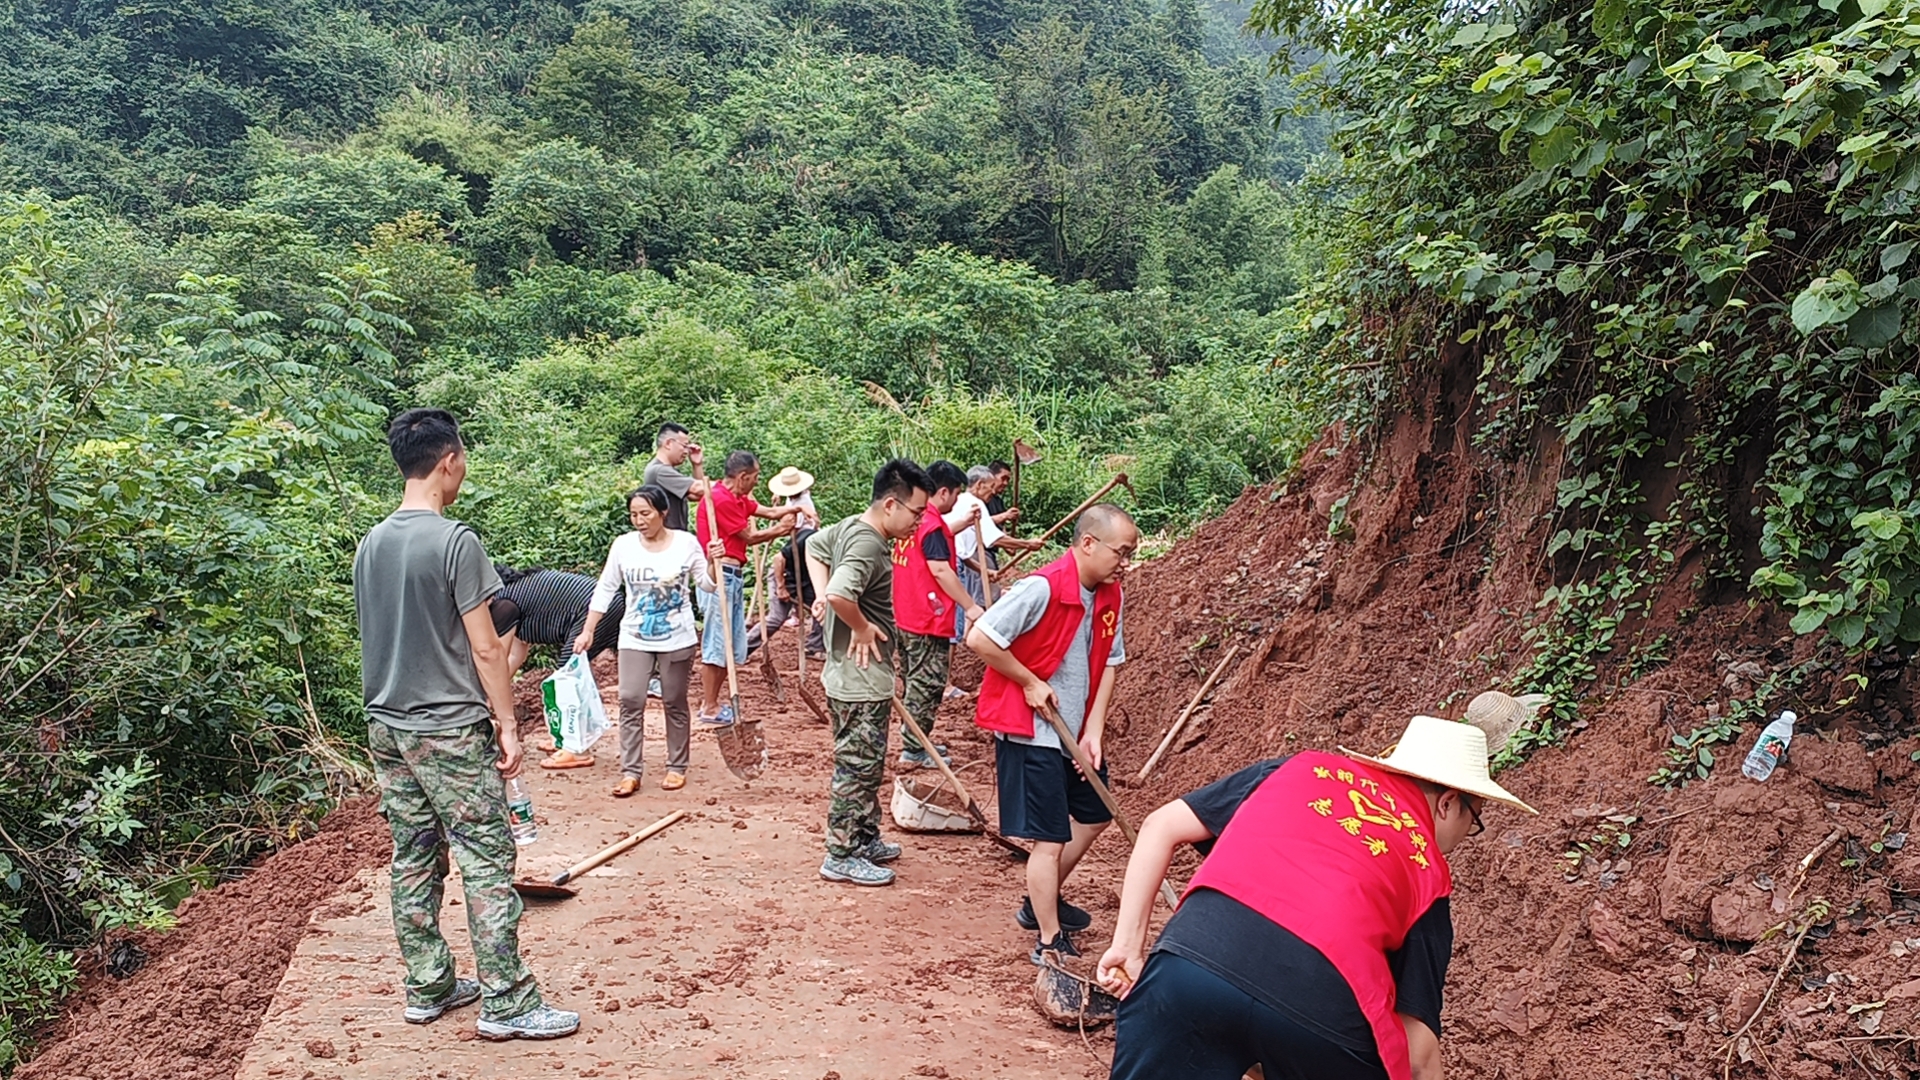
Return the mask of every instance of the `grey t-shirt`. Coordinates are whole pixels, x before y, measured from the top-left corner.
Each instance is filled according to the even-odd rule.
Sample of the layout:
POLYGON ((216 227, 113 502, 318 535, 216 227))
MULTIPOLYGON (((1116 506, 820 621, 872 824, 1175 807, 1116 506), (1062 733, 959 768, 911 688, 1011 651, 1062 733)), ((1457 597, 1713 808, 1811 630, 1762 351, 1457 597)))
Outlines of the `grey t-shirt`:
POLYGON ((687 497, 693 486, 693 478, 657 457, 649 461, 643 472, 642 483, 659 486, 669 494, 666 525, 669 529, 691 531, 688 521, 687 497))
POLYGON ((428 733, 449 731, 491 720, 491 712, 461 616, 496 595, 502 584, 473 528, 428 510, 400 510, 376 525, 362 542, 354 560, 353 579, 355 605, 362 643, 363 690, 369 717, 398 730, 428 733))
MULTIPOLYGON (((1080 593, 1085 613, 1063 660, 1048 681, 1059 700, 1059 715, 1076 738, 1081 734, 1090 693, 1089 651, 1093 637, 1094 592, 1081 586, 1080 593)), ((990 607, 978 624, 986 636, 1004 649, 1010 647, 1013 640, 1039 625, 1052 598, 1050 582, 1038 575, 1030 575, 1018 581, 990 607)), ((1066 753, 1050 723, 1036 713, 1034 737, 1003 734, 997 736, 1030 745, 1053 747, 1066 753)), ((1109 653, 1108 667, 1116 667, 1125 662, 1123 606, 1109 653)))

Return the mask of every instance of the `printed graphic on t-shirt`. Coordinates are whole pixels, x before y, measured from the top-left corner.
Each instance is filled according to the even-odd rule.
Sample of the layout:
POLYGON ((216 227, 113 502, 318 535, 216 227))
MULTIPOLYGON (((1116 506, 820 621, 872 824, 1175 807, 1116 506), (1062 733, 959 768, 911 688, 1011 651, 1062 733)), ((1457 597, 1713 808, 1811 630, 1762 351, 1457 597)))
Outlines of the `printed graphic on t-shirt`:
POLYGON ((626 591, 633 605, 630 616, 637 637, 644 642, 664 642, 673 636, 672 615, 688 605, 687 572, 680 572, 662 579, 652 567, 628 568, 625 578, 626 591))

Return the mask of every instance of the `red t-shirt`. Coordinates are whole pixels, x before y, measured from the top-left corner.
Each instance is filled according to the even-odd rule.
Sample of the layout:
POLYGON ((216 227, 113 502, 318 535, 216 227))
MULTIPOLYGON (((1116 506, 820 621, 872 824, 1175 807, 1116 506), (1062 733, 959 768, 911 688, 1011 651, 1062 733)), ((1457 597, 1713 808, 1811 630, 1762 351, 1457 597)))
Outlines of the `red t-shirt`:
MULTIPOLYGON (((713 512, 718 521, 721 535, 724 540, 726 556, 745 564, 747 556, 746 534, 759 503, 750 495, 737 495, 723 482, 711 484, 713 512)), ((704 551, 711 538, 707 506, 703 502, 694 509, 698 516, 696 535, 704 551)))

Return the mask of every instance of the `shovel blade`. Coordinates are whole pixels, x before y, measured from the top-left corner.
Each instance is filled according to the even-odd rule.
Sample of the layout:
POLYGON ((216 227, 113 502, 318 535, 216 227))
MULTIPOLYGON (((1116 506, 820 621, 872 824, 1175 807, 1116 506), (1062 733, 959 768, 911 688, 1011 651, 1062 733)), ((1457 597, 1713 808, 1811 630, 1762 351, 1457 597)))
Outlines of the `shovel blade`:
POLYGON ((532 880, 517 880, 513 882, 514 889, 524 898, 538 900, 562 900, 571 898, 577 895, 577 890, 571 886, 555 884, 551 882, 532 880))
POLYGON ((724 762, 731 773, 742 780, 755 780, 766 768, 769 758, 766 740, 758 722, 737 718, 734 723, 716 732, 716 742, 724 762))

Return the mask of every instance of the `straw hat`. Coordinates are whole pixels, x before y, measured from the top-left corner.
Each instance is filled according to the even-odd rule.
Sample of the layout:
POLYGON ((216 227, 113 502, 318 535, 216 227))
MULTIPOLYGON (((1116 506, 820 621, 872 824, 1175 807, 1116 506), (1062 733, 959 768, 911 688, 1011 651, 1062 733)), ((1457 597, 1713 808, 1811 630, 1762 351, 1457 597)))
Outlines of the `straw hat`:
POLYGON ((1515 697, 1499 691, 1488 691, 1476 696, 1469 704, 1462 722, 1481 728, 1486 734, 1490 752, 1496 754, 1504 747, 1513 734, 1526 724, 1550 698, 1545 694, 1528 694, 1515 697))
POLYGON ((1398 741, 1383 758, 1364 755, 1340 746, 1341 753, 1385 769, 1507 805, 1531 814, 1537 812, 1490 778, 1488 767, 1488 734, 1478 725, 1426 716, 1414 716, 1398 741))
POLYGON ((769 491, 774 495, 780 497, 792 497, 810 489, 814 482, 814 476, 791 465, 782 469, 768 484, 769 491))

